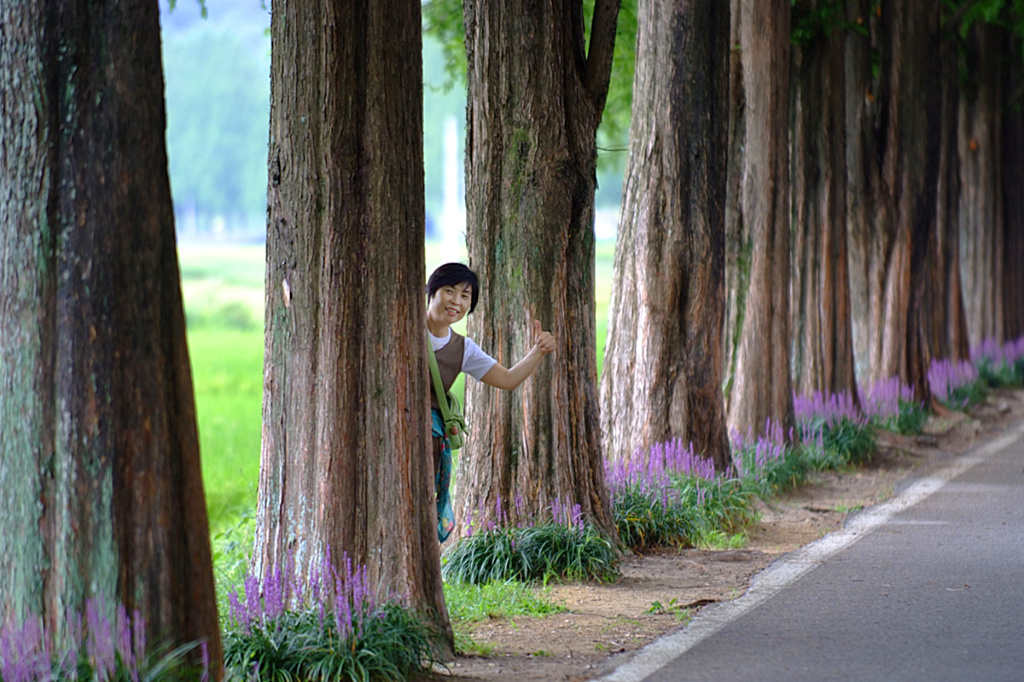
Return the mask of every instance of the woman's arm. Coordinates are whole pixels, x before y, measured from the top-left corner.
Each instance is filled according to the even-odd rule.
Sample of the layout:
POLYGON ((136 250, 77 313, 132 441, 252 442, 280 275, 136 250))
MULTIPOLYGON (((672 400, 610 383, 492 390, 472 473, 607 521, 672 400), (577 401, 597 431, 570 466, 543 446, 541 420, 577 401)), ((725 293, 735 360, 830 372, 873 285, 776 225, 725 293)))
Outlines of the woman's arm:
POLYGON ((541 323, 535 319, 534 326, 536 341, 527 355, 510 369, 497 363, 480 378, 482 382, 491 386, 506 390, 513 390, 526 380, 536 369, 543 357, 555 350, 555 340, 552 334, 541 329, 541 323))

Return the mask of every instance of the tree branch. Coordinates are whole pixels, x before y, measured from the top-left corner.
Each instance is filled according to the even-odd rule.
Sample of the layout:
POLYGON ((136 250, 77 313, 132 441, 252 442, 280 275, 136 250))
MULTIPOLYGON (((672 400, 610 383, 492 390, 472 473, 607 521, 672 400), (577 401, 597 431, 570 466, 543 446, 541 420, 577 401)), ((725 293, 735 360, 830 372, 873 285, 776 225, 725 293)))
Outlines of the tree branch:
POLYGON ((591 96, 598 116, 603 110, 608 93, 618 16, 621 0, 596 0, 591 26, 589 48, 583 82, 584 86, 591 96))

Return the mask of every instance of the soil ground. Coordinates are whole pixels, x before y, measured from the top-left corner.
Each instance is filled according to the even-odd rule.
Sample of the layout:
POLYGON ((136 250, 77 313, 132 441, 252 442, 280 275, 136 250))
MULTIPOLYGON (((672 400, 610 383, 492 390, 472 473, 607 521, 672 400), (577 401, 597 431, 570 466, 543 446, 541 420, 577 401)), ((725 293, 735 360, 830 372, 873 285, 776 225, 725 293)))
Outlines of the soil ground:
POLYGON ((622 578, 613 584, 565 584, 542 588, 547 598, 569 610, 545 617, 496 618, 473 625, 471 636, 478 654, 462 654, 423 680, 585 680, 601 671, 611 655, 640 648, 665 633, 684 626, 696 611, 707 605, 739 597, 745 592, 752 577, 779 557, 842 527, 849 514, 890 498, 903 479, 920 470, 964 452, 1024 418, 1024 391, 991 391, 985 404, 964 414, 955 412, 931 417, 922 435, 911 437, 878 431, 878 451, 868 464, 847 471, 816 473, 809 483, 759 505, 760 520, 747 529, 748 542, 740 550, 670 549, 622 560, 622 578))

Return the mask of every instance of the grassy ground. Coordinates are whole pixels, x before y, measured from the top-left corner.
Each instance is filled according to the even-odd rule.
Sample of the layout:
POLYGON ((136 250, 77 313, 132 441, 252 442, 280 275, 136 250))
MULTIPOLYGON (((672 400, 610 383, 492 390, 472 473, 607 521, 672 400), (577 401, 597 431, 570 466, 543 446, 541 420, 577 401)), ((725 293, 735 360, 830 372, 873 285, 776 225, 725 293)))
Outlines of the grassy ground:
MULTIPOLYGON (((255 508, 259 470, 262 401, 263 323, 265 260, 263 246, 208 246, 182 245, 179 249, 183 293, 189 326, 188 337, 195 389, 203 465, 203 473, 212 533, 218 534, 236 525, 241 517, 255 508)), ((596 317, 599 372, 602 362, 611 284, 614 246, 611 242, 598 242, 596 262, 596 317)), ((428 244, 426 257, 427 273, 447 259, 437 244, 428 244)), ((462 392, 461 376, 456 390, 462 392)), ((465 259, 465 253, 454 256, 465 259)))

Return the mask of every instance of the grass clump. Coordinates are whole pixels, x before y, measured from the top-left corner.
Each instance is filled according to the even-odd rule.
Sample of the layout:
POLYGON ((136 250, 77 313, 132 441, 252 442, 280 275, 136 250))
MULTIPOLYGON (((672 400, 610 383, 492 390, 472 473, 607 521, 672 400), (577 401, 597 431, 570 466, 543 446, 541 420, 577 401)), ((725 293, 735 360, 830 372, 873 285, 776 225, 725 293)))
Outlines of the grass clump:
POLYGON ((695 455, 692 446, 684 446, 680 438, 669 442, 654 444, 645 451, 637 449, 630 457, 605 464, 606 481, 611 495, 613 515, 622 542, 633 551, 642 553, 658 547, 682 547, 712 544, 718 539, 750 522, 755 517, 750 504, 751 491, 729 472, 718 474, 711 460, 695 455))
POLYGON ((1024 336, 1014 341, 1000 344, 993 339, 984 340, 979 346, 972 350, 971 357, 978 371, 979 379, 992 388, 1012 388, 1024 386, 1024 336))
POLYGON ((980 377, 977 369, 972 362, 964 360, 956 362, 946 359, 944 360, 933 360, 928 371, 928 380, 932 391, 937 399, 950 409, 961 410, 983 403, 987 392, 987 385, 984 379, 980 377))
POLYGON ((920 401, 915 400, 912 388, 902 383, 896 375, 891 378, 874 383, 860 397, 861 406, 864 414, 872 426, 905 435, 916 435, 920 434, 928 417, 928 412, 920 401))
POLYGON ((800 440, 803 444, 802 459, 816 469, 839 469, 866 462, 875 451, 874 431, 868 419, 858 408, 849 392, 834 394, 815 392, 811 397, 794 396, 794 408, 800 440))
POLYGON ((742 439, 733 433, 733 458, 744 488, 762 498, 766 498, 805 482, 810 469, 807 459, 802 456, 801 450, 790 446, 793 436, 787 442, 780 424, 773 424, 769 419, 764 436, 753 439, 749 433, 747 439, 742 439))
POLYGON ((552 579, 612 581, 618 574, 616 551, 611 542, 590 523, 584 520, 579 505, 570 508, 557 500, 552 503, 549 516, 517 526, 510 525, 498 499, 495 517, 501 521, 482 529, 475 529, 470 521, 466 535, 443 555, 442 574, 446 581, 482 584, 493 581, 514 580, 524 582, 552 579))
POLYGON ((340 571, 335 568, 328 553, 306 586, 294 579, 284 577, 295 572, 290 568, 283 573, 278 568, 263 583, 251 575, 246 579, 243 596, 232 592, 230 609, 223 637, 226 680, 405 680, 413 673, 429 668, 441 656, 441 640, 425 621, 397 599, 377 600, 368 588, 365 567, 353 567, 351 561, 343 556, 340 571))
POLYGON ((481 584, 476 584, 465 582, 450 582, 445 584, 444 588, 450 619, 456 624, 477 622, 492 618, 505 618, 518 615, 543 616, 566 611, 564 607, 554 604, 538 595, 535 589, 521 582, 510 580, 496 580, 481 584))

